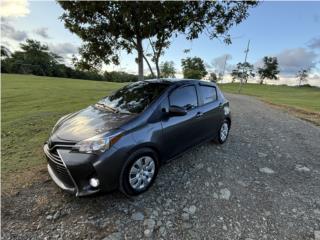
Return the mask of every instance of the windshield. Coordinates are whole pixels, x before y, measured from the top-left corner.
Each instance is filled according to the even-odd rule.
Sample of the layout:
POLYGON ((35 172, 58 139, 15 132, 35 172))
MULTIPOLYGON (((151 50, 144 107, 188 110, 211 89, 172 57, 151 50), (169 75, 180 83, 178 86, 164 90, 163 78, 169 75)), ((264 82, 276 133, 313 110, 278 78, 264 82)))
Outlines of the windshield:
POLYGON ((133 114, 142 112, 146 107, 150 105, 151 102, 160 96, 160 95, 169 85, 165 83, 153 82, 144 82, 140 81, 129 85, 124 87, 113 94, 103 99, 96 104, 104 106, 110 110, 117 112, 133 114))

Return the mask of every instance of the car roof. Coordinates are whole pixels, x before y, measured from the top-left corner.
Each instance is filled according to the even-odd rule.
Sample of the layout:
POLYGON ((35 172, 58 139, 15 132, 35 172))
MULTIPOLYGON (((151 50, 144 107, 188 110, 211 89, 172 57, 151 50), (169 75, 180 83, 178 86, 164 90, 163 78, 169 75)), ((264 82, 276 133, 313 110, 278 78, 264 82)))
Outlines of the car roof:
POLYGON ((145 80, 146 82, 155 83, 162 83, 172 85, 182 85, 196 83, 200 83, 205 85, 209 85, 216 86, 216 84, 212 82, 208 81, 206 81, 195 79, 187 79, 169 78, 161 78, 157 79, 151 79, 145 80))

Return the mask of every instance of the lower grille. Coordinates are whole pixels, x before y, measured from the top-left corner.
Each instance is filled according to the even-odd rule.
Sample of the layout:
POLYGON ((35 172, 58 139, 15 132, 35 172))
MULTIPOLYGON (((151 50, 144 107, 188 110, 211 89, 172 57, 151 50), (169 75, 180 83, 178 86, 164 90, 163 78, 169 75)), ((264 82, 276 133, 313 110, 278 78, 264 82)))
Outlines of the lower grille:
POLYGON ((71 188, 71 187, 75 187, 67 169, 63 161, 60 157, 56 150, 54 151, 50 151, 47 144, 45 144, 44 147, 44 151, 47 158, 48 163, 58 178, 67 186, 71 188))

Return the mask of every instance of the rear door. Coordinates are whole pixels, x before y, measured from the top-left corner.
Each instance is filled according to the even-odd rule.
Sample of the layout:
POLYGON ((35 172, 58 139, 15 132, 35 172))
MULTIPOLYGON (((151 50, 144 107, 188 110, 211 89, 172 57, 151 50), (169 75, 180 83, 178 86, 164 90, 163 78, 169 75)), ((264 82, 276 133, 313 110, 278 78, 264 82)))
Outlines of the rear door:
POLYGON ((217 90, 215 86, 200 83, 197 87, 200 100, 200 105, 198 108, 201 113, 201 118, 199 118, 201 129, 200 131, 203 139, 202 140, 213 138, 217 135, 218 131, 223 120, 223 109, 219 99, 218 98, 217 90))
POLYGON ((178 88, 172 91, 168 96, 168 105, 181 107, 187 110, 187 114, 183 116, 173 116, 165 117, 162 121, 163 132, 162 145, 165 150, 166 154, 169 158, 179 154, 197 143, 199 139, 198 130, 199 132, 198 117, 197 119, 199 101, 195 85, 187 85, 178 88))

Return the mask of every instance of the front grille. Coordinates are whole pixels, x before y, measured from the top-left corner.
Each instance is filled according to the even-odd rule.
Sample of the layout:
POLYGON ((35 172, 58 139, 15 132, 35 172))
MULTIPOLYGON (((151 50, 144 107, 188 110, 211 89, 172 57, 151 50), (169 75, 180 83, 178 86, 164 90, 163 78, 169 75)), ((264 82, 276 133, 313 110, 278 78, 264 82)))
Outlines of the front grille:
POLYGON ((50 149, 47 143, 44 147, 44 151, 48 161, 48 163, 52 169, 58 177, 63 183, 69 187, 74 187, 74 185, 70 175, 69 174, 63 161, 60 157, 57 151, 59 148, 68 149, 66 148, 71 149, 72 145, 63 145, 53 144, 51 143, 50 149))

